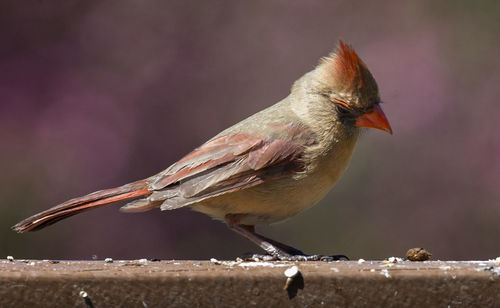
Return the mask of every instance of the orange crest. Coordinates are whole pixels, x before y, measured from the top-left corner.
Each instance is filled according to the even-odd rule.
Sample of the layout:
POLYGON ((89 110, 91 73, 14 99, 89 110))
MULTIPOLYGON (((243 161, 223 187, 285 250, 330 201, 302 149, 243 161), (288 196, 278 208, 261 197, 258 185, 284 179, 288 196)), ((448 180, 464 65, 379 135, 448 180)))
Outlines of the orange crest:
POLYGON ((367 69, 366 66, 356 53, 352 47, 340 40, 337 48, 335 52, 336 57, 335 61, 337 70, 343 73, 344 77, 348 80, 353 80, 361 78, 361 72, 363 69, 367 69))
POLYGON ((332 54, 328 57, 324 59, 324 63, 328 65, 333 65, 334 70, 330 72, 334 73, 338 81, 342 80, 343 83, 347 86, 359 86, 363 84, 363 80, 364 72, 369 71, 364 63, 359 57, 351 46, 346 44, 341 40, 339 40, 339 45, 332 54))

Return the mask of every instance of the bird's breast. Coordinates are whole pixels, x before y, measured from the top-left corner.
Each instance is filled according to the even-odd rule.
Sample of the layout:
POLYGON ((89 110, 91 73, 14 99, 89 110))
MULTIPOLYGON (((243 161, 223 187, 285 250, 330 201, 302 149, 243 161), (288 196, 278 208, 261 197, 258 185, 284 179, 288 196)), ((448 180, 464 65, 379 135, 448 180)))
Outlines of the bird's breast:
POLYGON ((254 187, 229 193, 205 200, 192 206, 194 210, 199 211, 214 217, 222 219, 228 214, 238 214, 243 219, 238 223, 250 225, 274 223, 291 217, 315 205, 332 189, 346 168, 354 149, 356 138, 351 138, 347 140, 340 140, 325 153, 310 158, 315 161, 306 162, 310 167, 303 172, 295 175, 274 179, 254 187))

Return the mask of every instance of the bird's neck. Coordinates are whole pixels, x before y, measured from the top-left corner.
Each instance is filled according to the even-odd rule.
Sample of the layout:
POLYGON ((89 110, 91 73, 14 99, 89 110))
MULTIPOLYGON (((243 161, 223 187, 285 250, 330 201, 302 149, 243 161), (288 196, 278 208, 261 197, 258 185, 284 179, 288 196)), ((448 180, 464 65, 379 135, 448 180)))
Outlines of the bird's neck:
POLYGON ((304 124, 310 128, 316 137, 316 143, 306 149, 306 159, 310 162, 307 173, 311 172, 315 172, 320 169, 324 169, 326 173, 331 173, 336 179, 343 171, 349 160, 353 152, 359 133, 359 129, 351 124, 345 123, 340 119, 333 103, 323 96, 310 90, 313 85, 307 83, 311 80, 305 79, 303 83, 296 83, 289 98, 291 108, 304 124))

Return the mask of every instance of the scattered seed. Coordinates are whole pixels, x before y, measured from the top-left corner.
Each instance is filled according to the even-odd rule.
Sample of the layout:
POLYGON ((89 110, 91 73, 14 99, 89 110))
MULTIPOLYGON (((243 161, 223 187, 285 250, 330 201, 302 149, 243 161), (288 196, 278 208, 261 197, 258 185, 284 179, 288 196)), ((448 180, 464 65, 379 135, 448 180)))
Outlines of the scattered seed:
POLYGON ((87 307, 94 308, 94 306, 91 300, 88 295, 86 291, 81 290, 79 293, 79 296, 83 298, 87 307))
POLYGON ((387 278, 391 278, 391 276, 388 270, 386 269, 382 269, 380 272, 380 274, 385 276, 387 278))
POLYGON ((289 299, 293 299, 297 294, 299 289, 303 289, 304 287, 304 279, 297 266, 293 266, 289 268, 284 272, 284 273, 287 278, 285 284, 283 288, 283 290, 287 291, 287 292, 289 299))
POLYGON ((390 257, 386 260, 391 263, 395 263, 404 261, 404 259, 403 258, 395 257, 390 257))
POLYGON ((406 254, 406 258, 411 261, 424 261, 429 260, 432 255, 431 253, 427 251, 423 248, 411 248, 413 249, 409 249, 406 254))
POLYGON ((292 266, 284 271, 285 276, 289 278, 292 278, 296 276, 299 272, 299 270, 297 266, 292 266))

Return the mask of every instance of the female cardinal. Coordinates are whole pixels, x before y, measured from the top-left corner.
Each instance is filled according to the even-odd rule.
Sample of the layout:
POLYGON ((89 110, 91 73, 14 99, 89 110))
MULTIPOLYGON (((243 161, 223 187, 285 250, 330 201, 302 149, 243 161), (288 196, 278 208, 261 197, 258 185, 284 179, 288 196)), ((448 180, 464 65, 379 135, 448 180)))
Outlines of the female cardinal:
POLYGON ((347 166, 354 149, 361 127, 372 127, 392 133, 391 128, 380 106, 380 99, 376 82, 366 66, 351 47, 340 41, 338 47, 312 71, 307 73, 295 82, 288 97, 270 107, 255 114, 220 133, 163 171, 150 177, 116 188, 103 190, 70 200, 23 220, 13 227, 14 231, 23 232, 37 230, 80 212, 129 198, 142 197, 123 206, 121 210, 125 212, 143 212, 158 207, 162 210, 171 210, 187 206, 195 210, 225 221, 229 227, 257 244, 276 260, 317 260, 324 257, 317 255, 305 255, 299 250, 262 236, 254 232, 254 225, 273 223, 293 216, 315 205, 335 184, 347 166))

